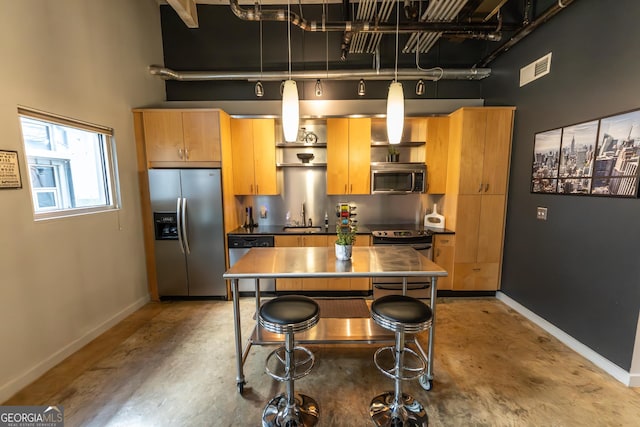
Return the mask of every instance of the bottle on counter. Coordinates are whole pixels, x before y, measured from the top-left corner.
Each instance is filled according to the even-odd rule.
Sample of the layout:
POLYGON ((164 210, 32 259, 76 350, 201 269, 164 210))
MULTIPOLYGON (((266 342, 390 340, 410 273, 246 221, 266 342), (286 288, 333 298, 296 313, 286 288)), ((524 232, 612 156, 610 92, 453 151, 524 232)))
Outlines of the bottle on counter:
POLYGON ((424 226, 433 228, 444 229, 445 220, 444 216, 439 214, 437 211, 437 204, 434 204, 433 212, 429 214, 425 214, 424 221, 424 226))

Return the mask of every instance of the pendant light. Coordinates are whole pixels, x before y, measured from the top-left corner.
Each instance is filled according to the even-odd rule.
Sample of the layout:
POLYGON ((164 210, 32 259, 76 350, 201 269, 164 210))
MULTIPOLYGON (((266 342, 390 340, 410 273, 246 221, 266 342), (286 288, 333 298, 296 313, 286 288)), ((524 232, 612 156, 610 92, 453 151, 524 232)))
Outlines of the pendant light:
POLYGON ((360 96, 364 96, 366 93, 366 88, 364 79, 360 79, 357 88, 357 94, 360 96))
POLYGON ((387 133, 389 144, 399 144, 402 137, 404 122, 404 98, 402 84, 397 81, 398 46, 399 20, 399 5, 397 5, 396 14, 396 29, 395 76, 394 81, 390 84, 389 89, 387 103, 387 133))
POLYGON ((288 47, 289 79, 284 82, 282 98, 282 123, 285 142, 295 142, 297 138, 299 123, 299 111, 298 92, 296 82, 291 79, 291 50, 290 29, 291 25, 290 20, 290 1, 288 0, 287 5, 287 27, 288 47))
POLYGON ((255 95, 260 98, 264 96, 264 89, 263 85, 261 81, 263 70, 263 37, 262 24, 262 20, 259 21, 260 31, 260 80, 257 81, 255 85, 255 95))

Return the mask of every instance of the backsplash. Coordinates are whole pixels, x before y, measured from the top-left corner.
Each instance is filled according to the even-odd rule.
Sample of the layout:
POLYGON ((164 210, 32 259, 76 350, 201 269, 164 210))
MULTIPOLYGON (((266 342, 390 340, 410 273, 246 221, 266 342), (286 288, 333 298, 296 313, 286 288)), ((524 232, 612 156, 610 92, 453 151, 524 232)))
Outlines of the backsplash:
POLYGON ((325 212, 329 215, 330 228, 336 223, 335 209, 337 204, 345 202, 357 205, 357 222, 363 224, 421 224, 426 210, 431 210, 434 203, 438 203, 440 211, 443 207, 440 195, 415 194, 399 195, 349 195, 339 196, 326 194, 326 169, 318 167, 308 168, 283 168, 281 176, 281 195, 273 196, 250 196, 238 197, 242 206, 253 206, 254 220, 260 225, 285 225, 288 212, 291 222, 301 222, 302 203, 305 203, 305 217, 312 220, 313 225, 323 225, 325 212), (266 208, 267 218, 260 218, 260 212, 262 207, 266 208))

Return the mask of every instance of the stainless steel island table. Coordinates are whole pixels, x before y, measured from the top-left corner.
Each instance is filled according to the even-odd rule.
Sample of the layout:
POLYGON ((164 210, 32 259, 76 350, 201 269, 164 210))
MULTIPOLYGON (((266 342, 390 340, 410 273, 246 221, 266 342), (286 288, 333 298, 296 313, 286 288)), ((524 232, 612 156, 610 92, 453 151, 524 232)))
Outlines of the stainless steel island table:
MULTIPOLYGON (((437 278, 448 275, 445 270, 409 246, 386 246, 353 247, 352 259, 348 261, 340 261, 336 259, 333 247, 284 247, 252 248, 229 269, 224 273, 223 278, 231 280, 234 309, 234 320, 237 372, 236 379, 238 390, 242 394, 246 382, 243 371, 243 366, 252 344, 260 345, 282 343, 282 337, 262 330, 257 319, 260 306, 259 279, 300 278, 317 278, 402 277, 405 293, 408 277, 427 277, 431 279, 431 284, 429 304, 433 312, 433 324, 429 331, 429 341, 426 355, 415 338, 415 343, 427 361, 427 370, 420 382, 425 389, 430 389, 433 376, 433 352, 437 282, 437 278), (242 344, 238 283, 240 279, 254 279, 256 292, 256 326, 244 350, 242 344)), ((317 326, 311 330, 296 335, 296 341, 303 343, 375 343, 395 340, 393 334, 381 328, 370 318, 322 318, 317 326)))

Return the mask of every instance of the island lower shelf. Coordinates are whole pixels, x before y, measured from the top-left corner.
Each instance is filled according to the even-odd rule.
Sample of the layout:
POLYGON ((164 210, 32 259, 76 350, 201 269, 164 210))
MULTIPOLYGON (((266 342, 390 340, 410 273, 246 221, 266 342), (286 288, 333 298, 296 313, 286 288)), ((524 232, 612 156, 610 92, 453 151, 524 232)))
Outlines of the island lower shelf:
MULTIPOLYGON (((295 339, 297 343, 314 344, 322 343, 327 344, 362 343, 370 343, 394 342, 394 334, 380 327, 371 318, 320 318, 318 324, 313 328, 305 332, 296 334, 295 339)), ((281 344, 284 340, 284 335, 269 332, 257 325, 252 334, 250 339, 253 344, 260 345, 281 344)))

